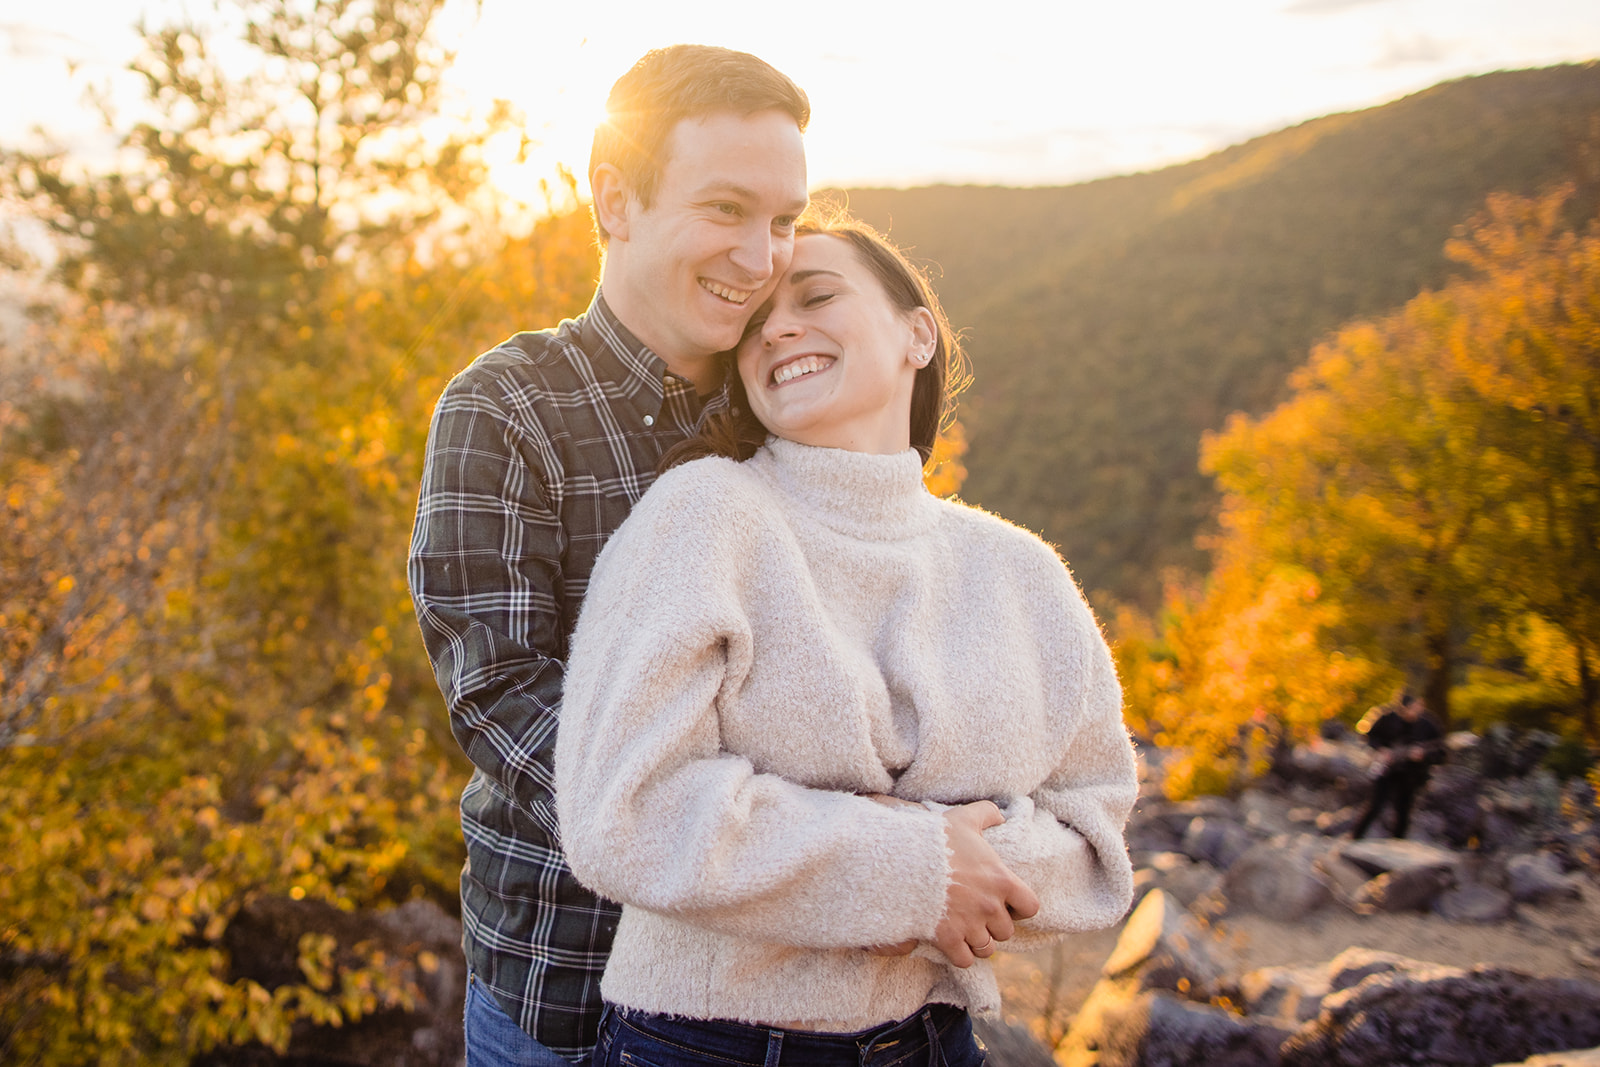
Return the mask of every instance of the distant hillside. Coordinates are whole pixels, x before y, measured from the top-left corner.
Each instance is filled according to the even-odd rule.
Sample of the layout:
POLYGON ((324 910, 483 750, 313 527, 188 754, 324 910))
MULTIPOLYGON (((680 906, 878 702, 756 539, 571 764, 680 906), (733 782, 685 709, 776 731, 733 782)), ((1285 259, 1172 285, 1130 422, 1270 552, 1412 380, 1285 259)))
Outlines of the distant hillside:
POLYGON ((962 409, 972 443, 964 497, 1021 522, 1060 545, 1086 587, 1149 602, 1164 567, 1206 568, 1195 539, 1210 519, 1216 494, 1196 468, 1200 433, 1220 426, 1230 411, 1264 412, 1283 397, 1288 371, 1303 362, 1316 341, 1346 320, 1380 314, 1448 276, 1443 243, 1495 190, 1532 193, 1569 178, 1581 181, 1589 213, 1600 205, 1600 63, 1504 73, 1446 83, 1383 107, 1314 120, 1176 168, 1068 187, 1033 189, 954 187, 848 191, 851 207, 943 272, 939 288, 955 324, 966 329, 977 381, 962 409))

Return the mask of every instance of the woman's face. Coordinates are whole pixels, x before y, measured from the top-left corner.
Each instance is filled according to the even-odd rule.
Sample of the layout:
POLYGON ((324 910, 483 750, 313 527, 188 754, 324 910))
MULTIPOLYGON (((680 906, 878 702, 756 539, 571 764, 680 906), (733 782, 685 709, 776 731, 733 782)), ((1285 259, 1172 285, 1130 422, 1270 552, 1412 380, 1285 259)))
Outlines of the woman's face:
POLYGON ((821 234, 797 237, 791 266, 771 298, 755 314, 737 350, 737 366, 753 412, 771 433, 799 443, 890 455, 910 448, 910 408, 915 372, 932 354, 936 328, 932 314, 922 307, 908 313, 894 306, 878 281, 846 240, 821 234))

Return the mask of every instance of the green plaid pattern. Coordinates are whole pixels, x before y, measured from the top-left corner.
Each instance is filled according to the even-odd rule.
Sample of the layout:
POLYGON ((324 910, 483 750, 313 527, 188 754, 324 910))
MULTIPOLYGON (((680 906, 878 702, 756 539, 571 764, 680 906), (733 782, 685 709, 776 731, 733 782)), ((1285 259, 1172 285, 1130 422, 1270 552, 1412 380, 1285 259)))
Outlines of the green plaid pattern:
POLYGON ((469 858, 461 879, 464 947, 469 964, 503 1009, 538 1041, 564 1056, 583 1057, 595 1040, 601 1008, 599 982, 612 942, 620 909, 577 884, 561 852, 553 796, 553 758, 567 649, 595 559, 606 541, 652 482, 663 452, 692 434, 703 415, 727 405, 725 389, 702 406, 692 387, 622 326, 598 292, 586 313, 551 330, 520 333, 478 358, 446 386, 433 415, 407 572, 417 617, 457 739, 476 768, 461 797, 461 821, 469 858))

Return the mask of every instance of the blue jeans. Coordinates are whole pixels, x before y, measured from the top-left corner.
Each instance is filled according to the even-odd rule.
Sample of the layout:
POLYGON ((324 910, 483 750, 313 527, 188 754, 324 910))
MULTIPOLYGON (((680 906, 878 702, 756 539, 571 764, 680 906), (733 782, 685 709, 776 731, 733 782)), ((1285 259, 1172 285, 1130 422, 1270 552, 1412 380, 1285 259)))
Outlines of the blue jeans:
POLYGON ((908 1019, 851 1034, 838 1034, 760 1027, 719 1020, 699 1021, 619 1008, 608 1004, 590 1067, 851 1067, 982 1067, 987 1058, 975 1040, 968 1012, 946 1005, 929 1005, 908 1019))
POLYGON ((572 1067, 572 1062, 560 1056, 530 1036, 500 1008, 489 992, 469 972, 464 1007, 464 1031, 466 1051, 466 1067, 572 1067))

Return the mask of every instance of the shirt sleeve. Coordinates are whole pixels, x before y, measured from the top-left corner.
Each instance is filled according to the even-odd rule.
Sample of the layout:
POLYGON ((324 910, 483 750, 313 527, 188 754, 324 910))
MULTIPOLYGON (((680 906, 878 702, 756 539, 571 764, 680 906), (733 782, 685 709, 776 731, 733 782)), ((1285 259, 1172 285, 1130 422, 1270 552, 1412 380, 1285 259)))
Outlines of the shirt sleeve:
POLYGON ((984 832, 986 839, 1013 872, 1039 896, 1040 910, 1034 917, 1017 923, 1015 936, 1004 945, 1008 951, 1028 951, 1057 941, 1066 934, 1112 926, 1124 916, 1132 901, 1133 883, 1124 830, 1138 791, 1136 760, 1121 715, 1121 692, 1111 654, 1086 603, 1058 559, 1049 563, 1058 571, 1057 596, 1037 598, 1042 613, 1049 612, 1048 601, 1057 605, 1053 621, 1041 613, 1035 632, 1068 635, 1056 658, 1063 668, 1052 674, 1047 699, 1052 703, 1061 736, 1059 762, 1043 783, 1030 794, 998 798, 1007 821, 984 832))
POLYGON ((823 949, 854 949, 932 936, 943 911, 949 868, 942 817, 926 809, 891 808, 849 793, 809 788, 755 768, 721 746, 718 707, 721 694, 735 690, 752 665, 752 633, 738 594, 746 575, 768 563, 754 531, 763 524, 709 479, 689 475, 694 464, 663 476, 609 543, 596 567, 574 638, 556 762, 563 847, 579 880, 608 898, 748 940, 823 949))
POLYGON ((464 374, 451 383, 437 405, 431 425, 407 572, 420 629, 449 711, 453 733, 472 763, 554 838, 559 833, 553 807, 553 755, 564 672, 559 605, 565 532, 547 497, 551 453, 513 420, 497 397, 464 374))

